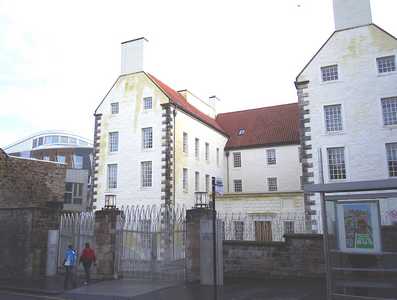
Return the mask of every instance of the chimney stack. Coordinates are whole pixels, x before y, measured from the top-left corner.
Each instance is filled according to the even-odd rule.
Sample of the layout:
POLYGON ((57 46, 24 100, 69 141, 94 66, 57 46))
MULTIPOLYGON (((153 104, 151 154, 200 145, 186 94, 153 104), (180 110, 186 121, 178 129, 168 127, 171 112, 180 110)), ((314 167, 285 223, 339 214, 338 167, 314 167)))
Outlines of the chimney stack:
POLYGON ((341 30, 359 26, 368 25, 372 23, 372 18, 371 11, 370 0, 333 0, 334 15, 335 25, 335 30, 341 30))
POLYGON ((131 40, 121 43, 121 75, 144 71, 144 68, 146 68, 145 63, 147 59, 144 51, 148 41, 145 37, 135 39, 131 40))

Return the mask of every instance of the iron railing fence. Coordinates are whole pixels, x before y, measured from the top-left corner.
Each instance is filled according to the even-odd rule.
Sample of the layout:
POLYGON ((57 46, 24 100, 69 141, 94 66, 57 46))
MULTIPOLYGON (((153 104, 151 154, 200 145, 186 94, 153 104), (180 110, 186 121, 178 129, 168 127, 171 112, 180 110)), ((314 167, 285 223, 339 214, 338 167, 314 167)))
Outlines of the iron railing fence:
POLYGON ((141 278, 176 279, 184 279, 185 273, 185 252, 186 230, 186 211, 184 206, 178 206, 169 208, 154 206, 128 206, 120 208, 123 212, 123 218, 120 225, 121 231, 120 246, 119 270, 124 276, 141 278))
POLYGON ((68 245, 72 245, 76 251, 80 254, 84 247, 85 243, 89 243, 95 249, 95 238, 94 234, 95 226, 95 216, 94 212, 77 212, 75 213, 66 213, 61 215, 59 243, 58 260, 58 267, 62 268, 65 253, 68 245))
POLYGON ((224 213, 220 212, 217 217, 223 221, 223 239, 228 240, 264 241, 284 241, 284 235, 292 233, 313 233, 313 229, 308 229, 308 224, 304 214, 289 213, 275 214, 263 214, 231 213, 224 213))

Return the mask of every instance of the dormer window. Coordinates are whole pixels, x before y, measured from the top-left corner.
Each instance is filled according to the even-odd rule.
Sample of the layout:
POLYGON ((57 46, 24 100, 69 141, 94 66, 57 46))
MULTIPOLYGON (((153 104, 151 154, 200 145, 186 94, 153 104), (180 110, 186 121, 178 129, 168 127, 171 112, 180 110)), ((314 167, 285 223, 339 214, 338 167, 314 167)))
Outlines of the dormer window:
POLYGON ((333 81, 338 80, 338 65, 330 65, 332 66, 327 66, 321 67, 322 80, 325 82, 328 81, 333 81))
POLYGON ((238 132, 238 135, 241 136, 245 134, 245 129, 244 128, 240 128, 238 132))

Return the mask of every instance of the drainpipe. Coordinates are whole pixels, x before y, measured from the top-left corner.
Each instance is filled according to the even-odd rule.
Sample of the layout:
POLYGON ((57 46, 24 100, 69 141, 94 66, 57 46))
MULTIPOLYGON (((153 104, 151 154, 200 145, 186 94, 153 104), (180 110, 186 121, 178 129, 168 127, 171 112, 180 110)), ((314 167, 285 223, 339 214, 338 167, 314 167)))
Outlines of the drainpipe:
POLYGON ((227 190, 228 194, 230 192, 229 189, 229 153, 230 155, 229 151, 226 151, 225 153, 226 157, 226 161, 227 173, 227 190))
POLYGON ((172 204, 176 205, 176 196, 175 191, 176 193, 176 186, 175 188, 176 183, 175 174, 176 165, 175 150, 176 131, 176 126, 175 128, 176 120, 175 121, 177 113, 176 108, 176 107, 174 107, 173 114, 173 129, 174 133, 173 140, 173 193, 174 203, 172 204))

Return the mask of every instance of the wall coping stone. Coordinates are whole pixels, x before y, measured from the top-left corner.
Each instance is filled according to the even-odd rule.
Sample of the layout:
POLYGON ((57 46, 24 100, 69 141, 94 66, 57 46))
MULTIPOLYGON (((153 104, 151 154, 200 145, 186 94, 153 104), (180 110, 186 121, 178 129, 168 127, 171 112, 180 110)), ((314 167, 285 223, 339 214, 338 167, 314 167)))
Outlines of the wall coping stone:
POLYGON ((253 246, 281 246, 285 245, 285 242, 281 241, 255 241, 237 240, 227 240, 223 241, 224 246, 225 245, 234 245, 253 246))
POLYGON ((323 235, 321 234, 308 234, 302 233, 304 234, 286 234, 283 236, 287 239, 323 239, 323 235))

